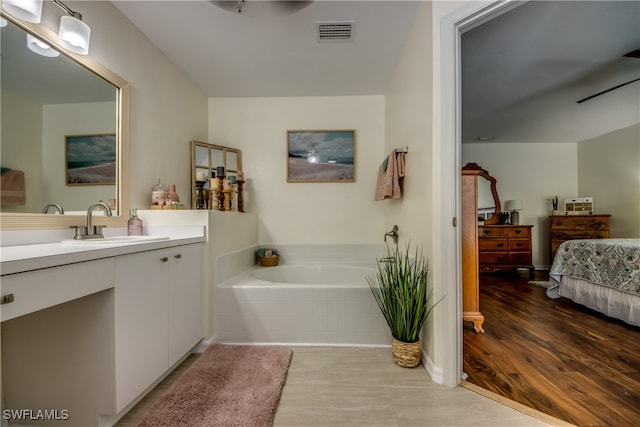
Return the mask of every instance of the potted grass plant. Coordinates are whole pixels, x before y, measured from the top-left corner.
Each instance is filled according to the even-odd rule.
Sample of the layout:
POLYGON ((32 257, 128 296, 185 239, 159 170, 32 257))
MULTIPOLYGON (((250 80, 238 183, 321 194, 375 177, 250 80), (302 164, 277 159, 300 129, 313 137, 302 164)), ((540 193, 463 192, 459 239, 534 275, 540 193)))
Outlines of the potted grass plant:
POLYGON ((392 249, 387 246, 387 257, 379 259, 377 272, 367 277, 367 281, 375 300, 381 311, 391 332, 393 360, 397 364, 404 367, 414 367, 418 365, 421 359, 420 336, 424 323, 437 303, 433 303, 433 291, 428 282, 428 263, 423 256, 422 251, 416 248, 414 253, 410 253, 410 243, 401 251, 397 245, 392 249))

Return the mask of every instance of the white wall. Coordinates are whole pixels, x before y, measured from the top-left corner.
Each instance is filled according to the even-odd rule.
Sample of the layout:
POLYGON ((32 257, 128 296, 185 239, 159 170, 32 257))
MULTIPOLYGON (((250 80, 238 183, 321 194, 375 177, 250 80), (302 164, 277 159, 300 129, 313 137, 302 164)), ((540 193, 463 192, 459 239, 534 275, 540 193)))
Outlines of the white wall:
POLYGON ((570 197, 576 197, 578 193, 577 143, 480 143, 476 144, 471 143, 462 145, 462 163, 475 162, 496 178, 498 194, 503 208, 507 200, 521 199, 524 208, 520 213, 520 225, 532 225, 533 264, 539 268, 549 267, 551 262, 550 257, 549 228, 548 216, 551 210, 550 199, 557 195, 560 201, 570 197))
POLYGON ((1 98, 2 125, 1 134, 1 139, 5 141, 1 153, 1 166, 25 172, 25 188, 26 200, 25 205, 2 205, 2 212, 39 212, 42 208, 41 202, 42 198, 42 172, 41 168, 42 160, 42 109, 40 105, 35 104, 29 100, 16 95, 11 92, 3 91, 1 98))
MULTIPOLYGON (((130 207, 145 208, 150 204, 151 187, 161 178, 164 184, 174 183, 183 202, 190 206, 190 166, 190 141, 207 139, 207 99, 182 72, 126 18, 109 1, 74 1, 74 9, 82 13, 83 19, 92 28, 90 55, 103 65, 129 82, 131 88, 130 119, 130 207)), ((55 5, 45 2, 43 18, 59 17, 60 11, 55 5)), ((49 28, 57 28, 57 22, 46 23, 49 28)))
MULTIPOLYGON (((432 4, 425 2, 421 6, 412 29, 405 44, 387 92, 386 124, 387 128, 385 148, 387 152, 396 147, 409 146, 406 158, 406 175, 404 179, 404 193, 402 199, 384 201, 386 230, 397 224, 399 228, 399 245, 403 247, 410 242, 413 247, 421 246, 430 266, 430 281, 434 288, 434 295, 438 300, 445 292, 442 278, 440 242, 444 231, 439 228, 440 215, 439 202, 434 191, 439 181, 438 146, 439 142, 433 138, 433 93, 432 4)), ((438 344, 442 333, 438 325, 446 322, 446 311, 441 303, 428 320, 423 333, 422 346, 429 358, 429 370, 435 381, 442 382, 443 367, 448 361, 443 346, 438 344)))
POLYGON ((65 148, 65 136, 115 133, 116 109, 113 102, 48 105, 43 107, 42 142, 42 162, 43 179, 41 184, 43 193, 41 202, 42 206, 54 202, 61 203, 66 211, 83 211, 87 209, 89 201, 97 202, 101 200, 105 202, 116 197, 116 185, 95 185, 67 186, 65 172, 66 165, 65 148))
POLYGON ((246 187, 247 211, 259 213, 259 243, 264 244, 352 244, 381 242, 384 234, 384 219, 383 204, 373 201, 378 168, 383 159, 384 147, 384 96, 353 96, 349 97, 209 98, 209 142, 241 149, 243 166, 247 183, 246 187), (331 183, 287 183, 287 130, 305 130, 356 129, 356 181, 331 183))
POLYGON ((579 197, 594 196, 594 208, 597 213, 606 213, 611 214, 611 237, 640 237, 640 123, 594 138, 579 142, 578 147, 579 197))

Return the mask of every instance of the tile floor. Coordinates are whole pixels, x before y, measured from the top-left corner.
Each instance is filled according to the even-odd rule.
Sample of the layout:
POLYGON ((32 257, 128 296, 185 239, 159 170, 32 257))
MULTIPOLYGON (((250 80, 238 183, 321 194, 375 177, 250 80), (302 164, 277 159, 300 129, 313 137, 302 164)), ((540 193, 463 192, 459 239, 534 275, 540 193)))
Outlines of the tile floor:
MULTIPOLYGON (((411 369, 399 367, 393 363, 390 348, 340 348, 294 347, 294 353, 274 422, 274 427, 329 426, 492 426, 547 426, 552 425, 513 409, 463 387, 452 389, 432 382, 422 366, 411 369)), ((133 426, 151 404, 198 356, 191 356, 164 380, 144 399, 117 423, 117 427, 133 426)))

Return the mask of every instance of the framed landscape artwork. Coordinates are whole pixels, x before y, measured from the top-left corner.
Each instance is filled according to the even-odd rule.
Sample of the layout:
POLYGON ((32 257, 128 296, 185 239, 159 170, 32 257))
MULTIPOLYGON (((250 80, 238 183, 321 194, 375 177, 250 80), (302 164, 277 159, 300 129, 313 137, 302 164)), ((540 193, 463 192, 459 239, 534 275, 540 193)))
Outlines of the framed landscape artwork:
POLYGON ((287 130, 288 161, 287 168, 287 182, 355 182, 355 130, 287 130))
POLYGON ((98 134, 96 135, 87 135, 65 136, 65 173, 66 185, 114 185, 116 181, 116 163, 117 155, 116 138, 115 134, 98 134))

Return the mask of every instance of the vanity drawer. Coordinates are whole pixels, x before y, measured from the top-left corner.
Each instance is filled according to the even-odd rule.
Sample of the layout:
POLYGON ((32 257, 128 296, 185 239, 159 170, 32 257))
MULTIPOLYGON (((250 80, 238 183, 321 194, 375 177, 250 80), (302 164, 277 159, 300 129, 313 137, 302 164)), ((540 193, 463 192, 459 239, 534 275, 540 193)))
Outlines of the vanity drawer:
POLYGON ((15 274, 2 276, 2 299, 12 301, 2 304, 0 320, 4 321, 63 303, 113 287, 115 279, 115 265, 113 257, 99 260, 78 263, 15 274))

